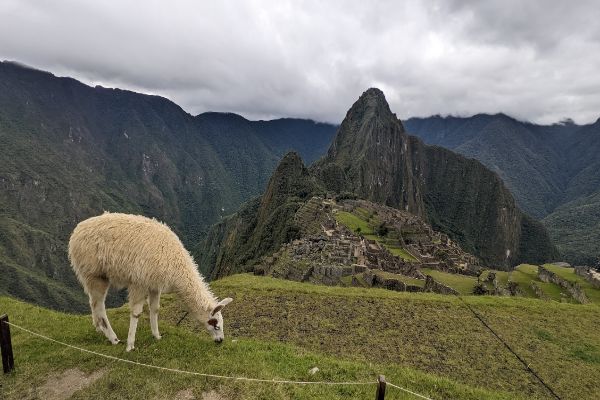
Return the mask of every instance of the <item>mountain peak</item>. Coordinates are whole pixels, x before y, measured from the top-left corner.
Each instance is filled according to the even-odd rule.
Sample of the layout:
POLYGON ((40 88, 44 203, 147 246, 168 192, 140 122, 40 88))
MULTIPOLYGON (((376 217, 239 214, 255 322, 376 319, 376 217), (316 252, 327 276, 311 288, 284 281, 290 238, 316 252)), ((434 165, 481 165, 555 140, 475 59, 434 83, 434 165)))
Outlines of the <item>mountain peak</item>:
POLYGON ((382 90, 378 89, 380 88, 371 87, 366 90, 360 97, 361 98, 370 98, 381 99, 385 101, 385 96, 382 90))
POLYGON ((261 211, 261 215, 270 213, 285 202, 291 195, 300 198, 304 198, 315 190, 314 182, 311 178, 309 173, 298 153, 292 151, 287 153, 280 162, 270 179, 262 199, 261 211))
POLYGON ((364 153, 368 149, 377 148, 375 157, 383 157, 389 151, 400 151, 405 138, 404 129, 401 123, 391 111, 382 91, 376 88, 370 88, 364 92, 351 107, 341 125, 328 152, 327 159, 332 160, 345 160, 349 162, 364 153))
POLYGON ((353 120, 363 120, 375 117, 382 119, 392 118, 396 118, 394 114, 391 111, 384 94, 379 88, 370 88, 365 91, 353 105, 348 112, 346 118, 353 120))

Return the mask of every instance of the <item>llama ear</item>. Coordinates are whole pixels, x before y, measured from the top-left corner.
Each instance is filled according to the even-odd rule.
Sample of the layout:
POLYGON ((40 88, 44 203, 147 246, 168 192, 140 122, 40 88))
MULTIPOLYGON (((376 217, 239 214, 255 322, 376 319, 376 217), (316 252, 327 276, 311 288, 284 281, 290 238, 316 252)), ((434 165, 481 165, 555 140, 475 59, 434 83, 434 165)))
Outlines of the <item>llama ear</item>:
POLYGON ((233 301, 233 299, 231 298, 226 298, 222 300, 221 300, 213 310, 212 309, 211 315, 213 316, 227 305, 233 301))

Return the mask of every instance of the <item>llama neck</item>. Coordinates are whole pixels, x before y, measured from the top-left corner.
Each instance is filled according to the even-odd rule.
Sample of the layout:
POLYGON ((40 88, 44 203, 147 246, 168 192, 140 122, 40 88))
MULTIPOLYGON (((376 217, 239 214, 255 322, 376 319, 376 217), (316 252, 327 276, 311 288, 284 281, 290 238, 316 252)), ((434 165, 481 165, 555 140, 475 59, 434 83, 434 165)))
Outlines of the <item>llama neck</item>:
POLYGON ((198 273, 197 266, 192 261, 192 265, 184 269, 187 272, 182 276, 177 285, 177 290, 188 308, 189 312, 196 316, 199 319, 203 319, 217 304, 217 300, 216 298, 200 274, 198 273))

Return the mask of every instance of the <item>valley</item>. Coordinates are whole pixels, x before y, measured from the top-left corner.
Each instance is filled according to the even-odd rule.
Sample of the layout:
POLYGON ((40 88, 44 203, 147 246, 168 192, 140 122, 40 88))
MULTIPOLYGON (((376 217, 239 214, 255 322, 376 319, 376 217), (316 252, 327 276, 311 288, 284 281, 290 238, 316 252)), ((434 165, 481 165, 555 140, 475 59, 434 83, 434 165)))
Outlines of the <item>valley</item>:
POLYGON ((314 400, 374 399, 381 400, 600 400, 600 9, 594 0, 572 2, 434 1, 192 1, 158 2, 70 0, 47 2, 0 0, 0 350, 4 373, 0 375, 0 400, 314 400))
MULTIPOLYGON (((31 302, 63 310, 85 312, 88 308, 88 302, 72 272, 67 259, 66 246, 70 233, 79 221, 106 211, 133 213, 157 218, 167 223, 190 249, 197 245, 211 224, 236 211, 242 203, 261 193, 278 160, 288 148, 296 148, 311 160, 324 152, 336 126, 307 120, 287 119, 268 121, 251 121, 232 113, 208 113, 192 116, 168 99, 124 90, 87 86, 73 79, 60 77, 14 63, 0 61, 0 269, 0 292, 31 302)), ((111 304, 121 304, 125 294, 120 293, 111 304)))

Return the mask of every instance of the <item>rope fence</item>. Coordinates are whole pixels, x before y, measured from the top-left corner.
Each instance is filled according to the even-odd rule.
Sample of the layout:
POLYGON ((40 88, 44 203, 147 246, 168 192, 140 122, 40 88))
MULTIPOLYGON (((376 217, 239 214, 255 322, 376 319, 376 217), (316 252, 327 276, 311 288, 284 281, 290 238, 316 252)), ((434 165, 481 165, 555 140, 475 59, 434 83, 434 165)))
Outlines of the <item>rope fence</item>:
MULTIPOLYGON (((189 371, 149 364, 121 358, 101 353, 63 342, 36 332, 6 320, 2 320, 0 325, 5 324, 37 337, 75 350, 111 360, 143 367, 176 373, 220 379, 251 382, 283 384, 306 385, 351 386, 370 385, 378 385, 378 393, 380 393, 382 383, 381 380, 383 377, 383 393, 384 395, 386 385, 410 394, 422 399, 431 400, 433 399, 414 392, 390 382, 386 382, 382 375, 379 381, 343 381, 339 382, 323 381, 300 381, 276 379, 266 379, 237 376, 230 376, 189 371)), ((382 399, 384 397, 377 397, 382 399)))

